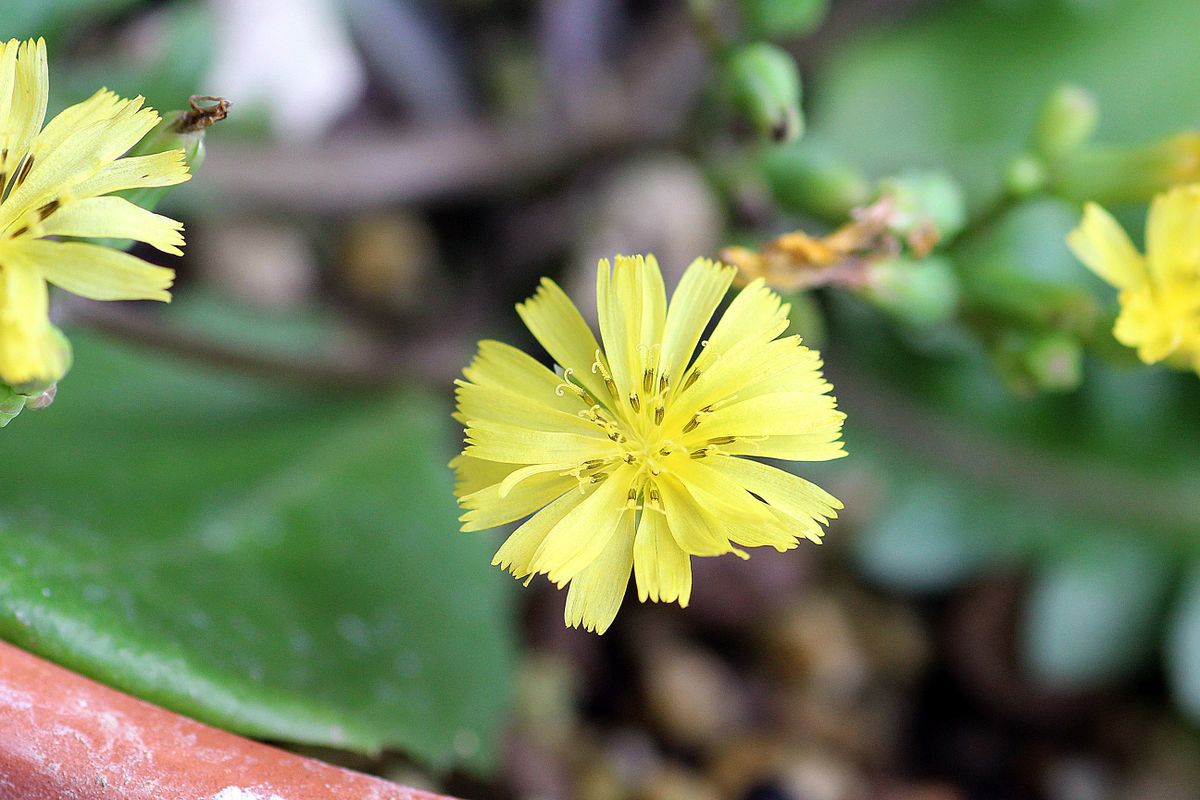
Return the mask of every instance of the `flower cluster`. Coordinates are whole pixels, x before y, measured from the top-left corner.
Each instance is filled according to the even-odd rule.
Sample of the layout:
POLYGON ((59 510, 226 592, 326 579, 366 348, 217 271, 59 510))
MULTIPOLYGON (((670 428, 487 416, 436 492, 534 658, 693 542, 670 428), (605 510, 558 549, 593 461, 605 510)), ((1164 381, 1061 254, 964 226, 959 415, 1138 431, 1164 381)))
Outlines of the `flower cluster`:
POLYGON ((809 481, 755 459, 826 460, 845 455, 840 439, 843 418, 821 374, 821 358, 794 336, 779 338, 788 326, 788 307, 758 279, 739 292, 705 341, 700 340, 734 279, 734 268, 699 259, 688 268, 668 306, 662 275, 653 256, 601 261, 596 287, 602 348, 577 309, 559 287, 547 278, 517 312, 560 367, 557 373, 516 348, 484 340, 457 389, 457 418, 465 427, 466 448, 455 461, 464 532, 487 529, 529 517, 507 539, 492 561, 520 579, 543 573, 560 588, 570 583, 565 622, 603 633, 616 616, 632 572, 641 600, 689 603, 692 556, 744 555, 743 547, 794 548, 802 538, 819 543, 824 525, 842 504, 809 481))
POLYGON ((64 110, 43 127, 48 103, 47 45, 40 40, 0 44, 0 383, 31 390, 59 380, 69 366, 69 346, 49 320, 47 283, 96 300, 145 299, 168 301, 174 271, 149 264, 129 254, 80 239, 110 238, 143 241, 166 253, 180 255, 182 224, 144 209, 112 193, 128 189, 174 185, 190 178, 181 150, 136 157, 121 157, 160 121, 157 112, 143 106, 143 98, 123 99, 103 88, 87 100, 64 110))

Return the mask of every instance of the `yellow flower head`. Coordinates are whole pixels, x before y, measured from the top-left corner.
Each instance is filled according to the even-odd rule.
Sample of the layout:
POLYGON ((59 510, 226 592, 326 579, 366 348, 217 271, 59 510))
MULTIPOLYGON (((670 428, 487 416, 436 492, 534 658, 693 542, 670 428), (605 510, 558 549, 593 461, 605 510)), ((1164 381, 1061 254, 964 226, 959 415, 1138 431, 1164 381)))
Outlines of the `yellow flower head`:
POLYGON ((1119 291, 1121 309, 1112 334, 1123 344, 1137 349, 1139 357, 1147 364, 1163 361, 1200 372, 1200 184, 1176 187, 1155 197, 1148 214, 1145 256, 1138 252, 1118 223, 1098 205, 1088 203, 1080 226, 1067 237, 1069 245, 1080 260, 1119 291))
POLYGON ((598 264, 597 299, 603 350, 573 303, 555 283, 545 278, 534 296, 516 307, 524 322, 561 368, 558 374, 516 348, 486 340, 457 384, 458 418, 465 426, 467 448, 455 460, 464 531, 482 530, 529 517, 504 543, 492 561, 521 579, 544 573, 560 588, 570 582, 565 615, 567 624, 603 633, 615 617, 633 572, 641 600, 688 603, 691 590, 690 556, 745 555, 738 547, 771 546, 781 551, 795 547, 801 537, 820 542, 822 527, 842 504, 815 484, 749 457, 820 461, 845 455, 840 437, 843 418, 821 373, 820 354, 801 345, 798 336, 778 338, 787 327, 788 307, 758 279, 739 292, 704 343, 700 339, 733 280, 734 268, 699 259, 688 268, 668 306, 662 276, 654 256, 620 257, 598 264))
POLYGON ((181 223, 148 211, 110 193, 120 190, 178 184, 190 178, 181 149, 148 156, 120 158, 160 121, 156 111, 142 107, 143 98, 123 99, 104 89, 55 116, 43 129, 48 99, 47 55, 44 40, 20 42, 12 40, 0 45, 0 381, 16 387, 58 380, 66 370, 70 352, 48 319, 48 282, 81 296, 99 300, 150 299, 168 301, 174 271, 149 264, 129 254, 82 241, 63 241, 60 237, 135 239, 177 256, 183 243, 181 223))

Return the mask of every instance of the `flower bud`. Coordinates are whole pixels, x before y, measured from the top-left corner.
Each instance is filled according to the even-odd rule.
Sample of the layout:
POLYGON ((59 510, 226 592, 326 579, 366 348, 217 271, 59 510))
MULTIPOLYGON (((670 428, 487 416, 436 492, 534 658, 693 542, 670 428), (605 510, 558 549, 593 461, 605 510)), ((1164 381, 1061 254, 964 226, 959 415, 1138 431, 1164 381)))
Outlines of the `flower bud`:
POLYGON ((960 294, 958 280, 951 263, 948 259, 936 256, 918 260, 902 256, 871 263, 866 269, 864 285, 859 289, 860 296, 905 323, 919 327, 928 327, 950 321, 957 312, 960 294))
POLYGON ((6 385, 0 383, 0 428, 4 427, 22 411, 25 405, 26 399, 24 395, 19 394, 6 385))
POLYGON ((1200 181, 1200 132, 1184 132, 1141 147, 1094 147, 1082 148, 1068 155, 1054 165, 1053 187, 1060 196, 1079 202, 1092 201, 1105 206, 1129 202, 1147 202, 1156 194, 1174 185, 1200 181))
POLYGON ((1077 389, 1082 381, 1083 349, 1078 339, 1068 334, 1055 331, 1032 333, 1011 328, 997 338, 993 345, 993 357, 999 374, 1014 392, 1024 395, 1031 395, 1039 392, 1064 393, 1077 389))
POLYGON ((966 206, 963 191, 955 180, 944 173, 932 171, 927 172, 913 171, 879 181, 879 199, 890 199, 894 206, 889 226, 893 232, 912 241, 921 236, 925 230, 932 229, 938 241, 944 241, 958 234, 966 224, 966 206))
POLYGON ((1055 90, 1046 100, 1041 110, 1034 134, 1034 150, 1047 159, 1052 160, 1072 151, 1085 143, 1095 131, 1098 118, 1098 107, 1095 97, 1089 92, 1077 86, 1065 85, 1055 90))
POLYGON ((1033 154, 1025 153, 1014 158, 1008 165, 1005 176, 1005 184, 1009 193, 1016 197, 1026 197, 1040 192, 1046 185, 1048 177, 1046 168, 1042 160, 1033 154))
POLYGON ((781 48, 760 42, 738 47, 731 52, 724 65, 726 82, 731 99, 736 108, 748 119, 761 134, 776 142, 789 142, 798 139, 803 130, 803 119, 800 107, 801 85, 798 68, 792 56, 781 48))
POLYGON ((1083 350, 1079 341, 1072 336, 1058 332, 1050 332, 1033 338, 1026 350, 1024 359, 1030 375, 1036 385, 1041 391, 1059 393, 1073 391, 1082 383, 1083 350))
POLYGON ((768 39, 783 38, 801 36, 812 32, 823 22, 830 8, 830 0, 741 0, 741 13, 747 29, 751 36, 768 39))
MULTIPOLYGON (((222 98, 202 96, 194 96, 189 100, 190 108, 186 111, 166 112, 157 126, 143 138, 128 155, 135 156, 145 156, 182 148, 186 162, 193 173, 202 165, 205 156, 204 139, 207 128, 227 117, 230 103, 222 98)), ((118 193, 128 200, 148 210, 153 210, 161 199, 171 187, 145 187, 118 193)))
POLYGON ((865 175, 853 166, 828 152, 804 143, 768 149, 763 158, 762 167, 765 178, 775 200, 784 209, 795 212, 810 214, 830 222, 841 222, 847 218, 853 208, 863 205, 870 199, 871 187, 865 175))

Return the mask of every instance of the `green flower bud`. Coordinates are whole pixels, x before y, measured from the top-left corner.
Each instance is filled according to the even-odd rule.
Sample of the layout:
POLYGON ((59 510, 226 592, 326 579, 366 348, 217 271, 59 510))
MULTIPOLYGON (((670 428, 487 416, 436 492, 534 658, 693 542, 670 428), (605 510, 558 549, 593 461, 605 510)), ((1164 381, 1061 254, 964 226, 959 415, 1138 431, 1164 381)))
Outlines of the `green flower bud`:
POLYGON ((918 260, 901 256, 869 264, 866 270, 865 282, 858 292, 865 299, 904 323, 919 327, 928 327, 944 323, 954 318, 958 310, 960 295, 958 280, 951 262, 946 258, 935 256, 918 260))
MULTIPOLYGON (((176 149, 183 149, 185 160, 193 174, 202 164, 205 156, 204 137, 208 128, 227 117, 230 103, 222 98, 202 96, 193 96, 190 100, 190 110, 167 112, 158 125, 147 134, 129 153, 134 156, 150 155, 176 149)), ((148 187, 117 193, 145 209, 153 210, 171 187, 148 187)))
POLYGON ((1092 201, 1105 206, 1127 203, 1147 202, 1156 194, 1174 185, 1200 181, 1200 132, 1184 132, 1150 144, 1137 147, 1085 147, 1070 153, 1055 164, 1052 176, 1052 186, 1060 196, 1078 202, 1092 201))
POLYGON ((1026 350, 1024 360, 1030 375, 1037 388, 1045 392, 1061 393, 1075 390, 1082 383, 1083 369, 1083 349, 1078 340, 1066 334, 1055 332, 1051 332, 1033 338, 1026 350))
POLYGON ((23 410, 26 400, 25 396, 16 392, 9 386, 0 383, 0 428, 4 427, 23 410))
POLYGON ((760 42, 735 48, 728 56, 724 66, 726 83, 733 104, 755 127, 760 133, 776 142, 789 142, 798 139, 803 130, 803 119, 800 107, 801 85, 798 68, 792 56, 781 48, 760 42))
POLYGON ((1087 141, 1095 131, 1098 118, 1098 109, 1095 97, 1089 92, 1079 87, 1066 85, 1053 92, 1044 103, 1034 132, 1034 147, 1037 153, 1049 160, 1055 159, 1076 149, 1087 141))
POLYGON ((1076 390, 1082 382, 1083 366, 1083 349, 1078 340, 1067 334, 1052 331, 1035 334, 1011 328, 995 339, 992 353, 997 371, 1013 391, 1022 395, 1031 395, 1039 392, 1062 393, 1076 390))
POLYGON ((741 13, 747 29, 751 36, 767 39, 785 38, 806 35, 819 27, 827 15, 830 7, 830 0, 741 0, 741 13))
POLYGON ((850 164, 827 152, 805 143, 767 149, 762 160, 763 173, 775 201, 783 208, 794 212, 810 214, 831 222, 844 222, 852 209, 869 202, 872 187, 866 176, 850 164))
POLYGON ((1026 153, 1016 157, 1010 162, 1006 171, 1005 182, 1008 192, 1015 197, 1026 197, 1042 190, 1046 185, 1048 178, 1046 167, 1036 155, 1026 153))
POLYGON ((890 198, 894 204, 894 210, 889 228, 899 235, 908 237, 931 225, 937 234, 938 240, 945 241, 958 234, 966 224, 967 216, 964 193, 956 181, 944 173, 933 171, 925 172, 913 171, 879 181, 879 199, 890 198))

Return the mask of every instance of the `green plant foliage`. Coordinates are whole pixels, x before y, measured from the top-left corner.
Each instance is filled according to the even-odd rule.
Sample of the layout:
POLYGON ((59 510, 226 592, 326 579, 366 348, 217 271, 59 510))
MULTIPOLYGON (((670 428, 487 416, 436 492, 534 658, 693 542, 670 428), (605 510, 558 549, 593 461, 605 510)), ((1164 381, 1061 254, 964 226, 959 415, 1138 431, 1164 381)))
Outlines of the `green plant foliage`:
POLYGON ((823 22, 829 10, 831 0, 741 0, 740 6, 742 15, 750 35, 759 38, 784 38, 804 35, 813 31, 823 22))
POLYGON ((945 167, 963 182, 973 207, 1000 191, 1006 161, 1026 146, 1044 99, 1066 80, 1095 93, 1101 112, 1097 138, 1126 145, 1145 142, 1200 123, 1200 82, 1179 79, 1194 72, 1194 32, 1200 29, 1200 5, 1191 0, 1117 0, 1089 14, 1050 2, 1031 3, 1018 10, 979 0, 965 0, 942 5, 906 26, 886 28, 836 52, 821 75, 810 112, 814 134, 838 143, 841 153, 852 153, 863 167, 878 175, 913 167, 945 167))
POLYGON ((1022 650, 1030 673, 1044 684, 1071 688, 1090 687, 1124 676, 1148 661, 1158 637, 1157 624, 1173 577, 1168 558, 1153 542, 1093 534, 1043 567, 1035 577, 1024 609, 1022 629, 1022 650))
POLYGON ((335 397, 284 391, 77 336, 80 358, 51 411, 28 415, 4 432, 3 453, 11 476, 0 484, 0 634, 21 646, 139 696, 228 729, 263 738, 330 746, 367 753, 397 747, 435 766, 488 763, 506 701, 514 648, 507 580, 487 565, 492 541, 458 534, 446 460, 451 444, 443 404, 427 396, 335 397))

